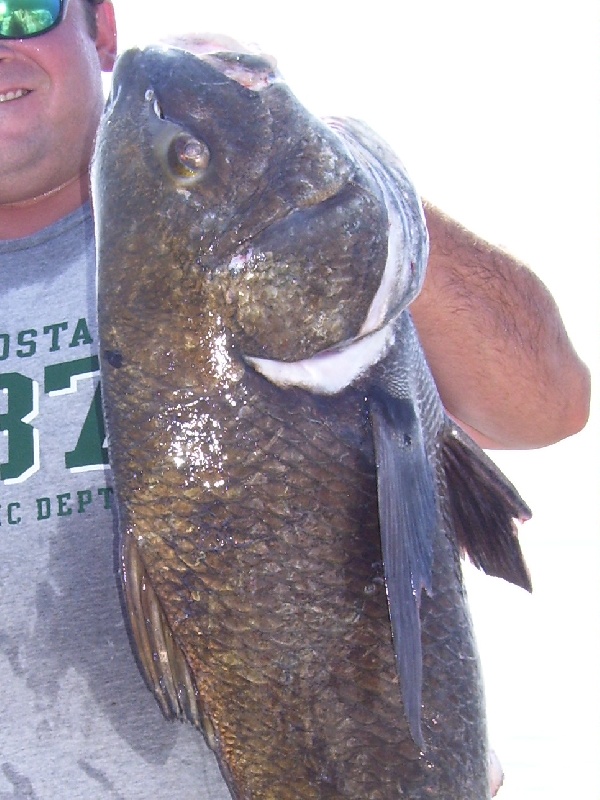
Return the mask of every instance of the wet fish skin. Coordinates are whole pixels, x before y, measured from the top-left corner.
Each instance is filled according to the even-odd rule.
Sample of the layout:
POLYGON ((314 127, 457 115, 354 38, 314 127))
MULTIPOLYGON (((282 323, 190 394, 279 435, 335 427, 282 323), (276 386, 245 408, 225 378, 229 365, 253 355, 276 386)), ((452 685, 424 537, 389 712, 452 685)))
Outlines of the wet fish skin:
MULTIPOLYGON (((234 798, 432 798, 476 800, 489 797, 484 703, 476 651, 460 571, 459 550, 462 545, 490 572, 497 564, 479 540, 466 542, 459 529, 466 514, 452 489, 453 465, 441 456, 449 448, 462 469, 469 447, 445 417, 406 308, 420 287, 419 257, 398 276, 379 324, 394 328, 388 356, 333 396, 277 386, 250 367, 248 356, 273 362, 306 359, 357 337, 384 276, 388 254, 389 212, 382 187, 351 149, 369 134, 340 122, 336 131, 311 117, 261 61, 224 55, 199 59, 176 49, 126 53, 116 71, 112 104, 100 131, 94 173, 94 205, 98 223, 102 374, 106 419, 120 515, 124 590, 133 638, 145 676, 167 715, 186 717, 203 728, 217 755, 234 798), (436 529, 423 536, 432 562, 431 595, 418 596, 422 669, 421 753, 402 697, 391 634, 380 540, 378 490, 389 495, 376 445, 388 446, 387 422, 408 408, 414 413, 409 425, 419 434, 437 495, 436 529), (201 152, 191 140, 208 145, 208 167, 201 152)), ((505 516, 526 516, 527 508, 477 452, 478 484, 492 485, 505 516)), ((519 563, 496 568, 496 572, 525 584, 519 563)), ((388 155, 373 139, 371 149, 384 159, 388 155)))

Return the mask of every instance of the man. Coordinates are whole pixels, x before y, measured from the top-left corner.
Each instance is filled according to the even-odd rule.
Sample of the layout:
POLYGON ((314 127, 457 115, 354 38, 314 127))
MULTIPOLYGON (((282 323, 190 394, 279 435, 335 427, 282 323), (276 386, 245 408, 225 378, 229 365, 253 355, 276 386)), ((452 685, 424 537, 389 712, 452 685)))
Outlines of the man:
POLYGON ((229 799, 229 794, 202 736, 190 726, 166 722, 140 677, 124 627, 115 577, 113 523, 105 453, 98 428, 97 374, 93 231, 87 197, 87 174, 94 134, 103 105, 101 69, 111 69, 115 55, 115 23, 111 4, 94 5, 88 0, 67 0, 63 18, 48 33, 20 40, 0 39, 0 240, 3 313, 0 325, 0 463, 0 728, 0 798, 64 799, 229 799))
MULTIPOLYGON (((3 314, 0 326, 0 477, 3 484, 0 503, 0 798, 127 798, 226 800, 229 796, 213 758, 196 730, 164 721, 155 702, 141 680, 127 640, 119 604, 114 565, 111 490, 100 426, 94 275, 93 229, 88 202, 88 169, 94 134, 103 104, 100 70, 111 70, 116 52, 116 29, 112 5, 106 0, 68 0, 48 31, 23 39, 0 38, 0 258, 3 314)), ((550 443, 581 429, 587 416, 588 374, 570 346, 555 307, 544 288, 525 268, 476 240, 434 209, 426 210, 433 240, 430 274, 422 296, 415 305, 415 317, 448 410, 486 446, 533 447, 550 443)), ((18 0, 9 0, 0 15, 0 34, 13 35, 2 23, 18 0)))

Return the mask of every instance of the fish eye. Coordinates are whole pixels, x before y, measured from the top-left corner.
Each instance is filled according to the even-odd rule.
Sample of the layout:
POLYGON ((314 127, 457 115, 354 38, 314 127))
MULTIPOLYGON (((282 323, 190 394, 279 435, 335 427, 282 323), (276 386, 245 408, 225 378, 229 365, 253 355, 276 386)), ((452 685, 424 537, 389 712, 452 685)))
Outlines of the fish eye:
POLYGON ((184 178, 193 178, 198 177, 205 172, 210 162, 211 154, 206 143, 188 134, 180 133, 173 138, 168 149, 168 165, 175 175, 184 178))

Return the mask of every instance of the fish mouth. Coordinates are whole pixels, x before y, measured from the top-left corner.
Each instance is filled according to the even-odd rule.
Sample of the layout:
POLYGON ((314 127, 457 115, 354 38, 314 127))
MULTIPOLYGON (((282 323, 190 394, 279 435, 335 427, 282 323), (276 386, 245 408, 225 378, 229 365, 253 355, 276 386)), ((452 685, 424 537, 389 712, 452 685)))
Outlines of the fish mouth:
POLYGON ((31 93, 31 90, 23 88, 16 89, 4 92, 0 92, 0 103, 4 103, 19 99, 31 93))

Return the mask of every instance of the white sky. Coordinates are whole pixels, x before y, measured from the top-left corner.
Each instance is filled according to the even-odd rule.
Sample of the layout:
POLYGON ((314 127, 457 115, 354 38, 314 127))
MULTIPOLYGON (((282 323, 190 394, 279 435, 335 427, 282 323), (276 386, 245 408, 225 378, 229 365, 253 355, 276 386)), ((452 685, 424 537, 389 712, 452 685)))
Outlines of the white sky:
MULTIPOLYGON (((302 102, 318 114, 349 114, 364 119, 393 145, 423 195, 487 239, 503 246, 527 262, 554 293, 574 343, 594 371, 599 364, 600 233, 600 4, 594 0, 512 0, 491 4, 473 0, 370 0, 358 6, 346 0, 306 0, 291 4, 273 0, 232 0, 199 4, 178 0, 152 4, 138 0, 114 0, 120 28, 120 49, 156 39, 169 31, 221 32, 255 43, 278 58, 281 70, 302 102), (142 27, 140 20, 151 7, 155 16, 142 27)), ((506 781, 500 800, 549 800, 598 796, 600 780, 600 611, 600 545, 598 416, 596 412, 585 433, 544 451, 499 455, 497 459, 534 510, 534 518, 521 535, 532 569, 535 592, 531 599, 496 581, 470 576, 471 601, 487 681, 491 739, 505 767, 506 781)))

